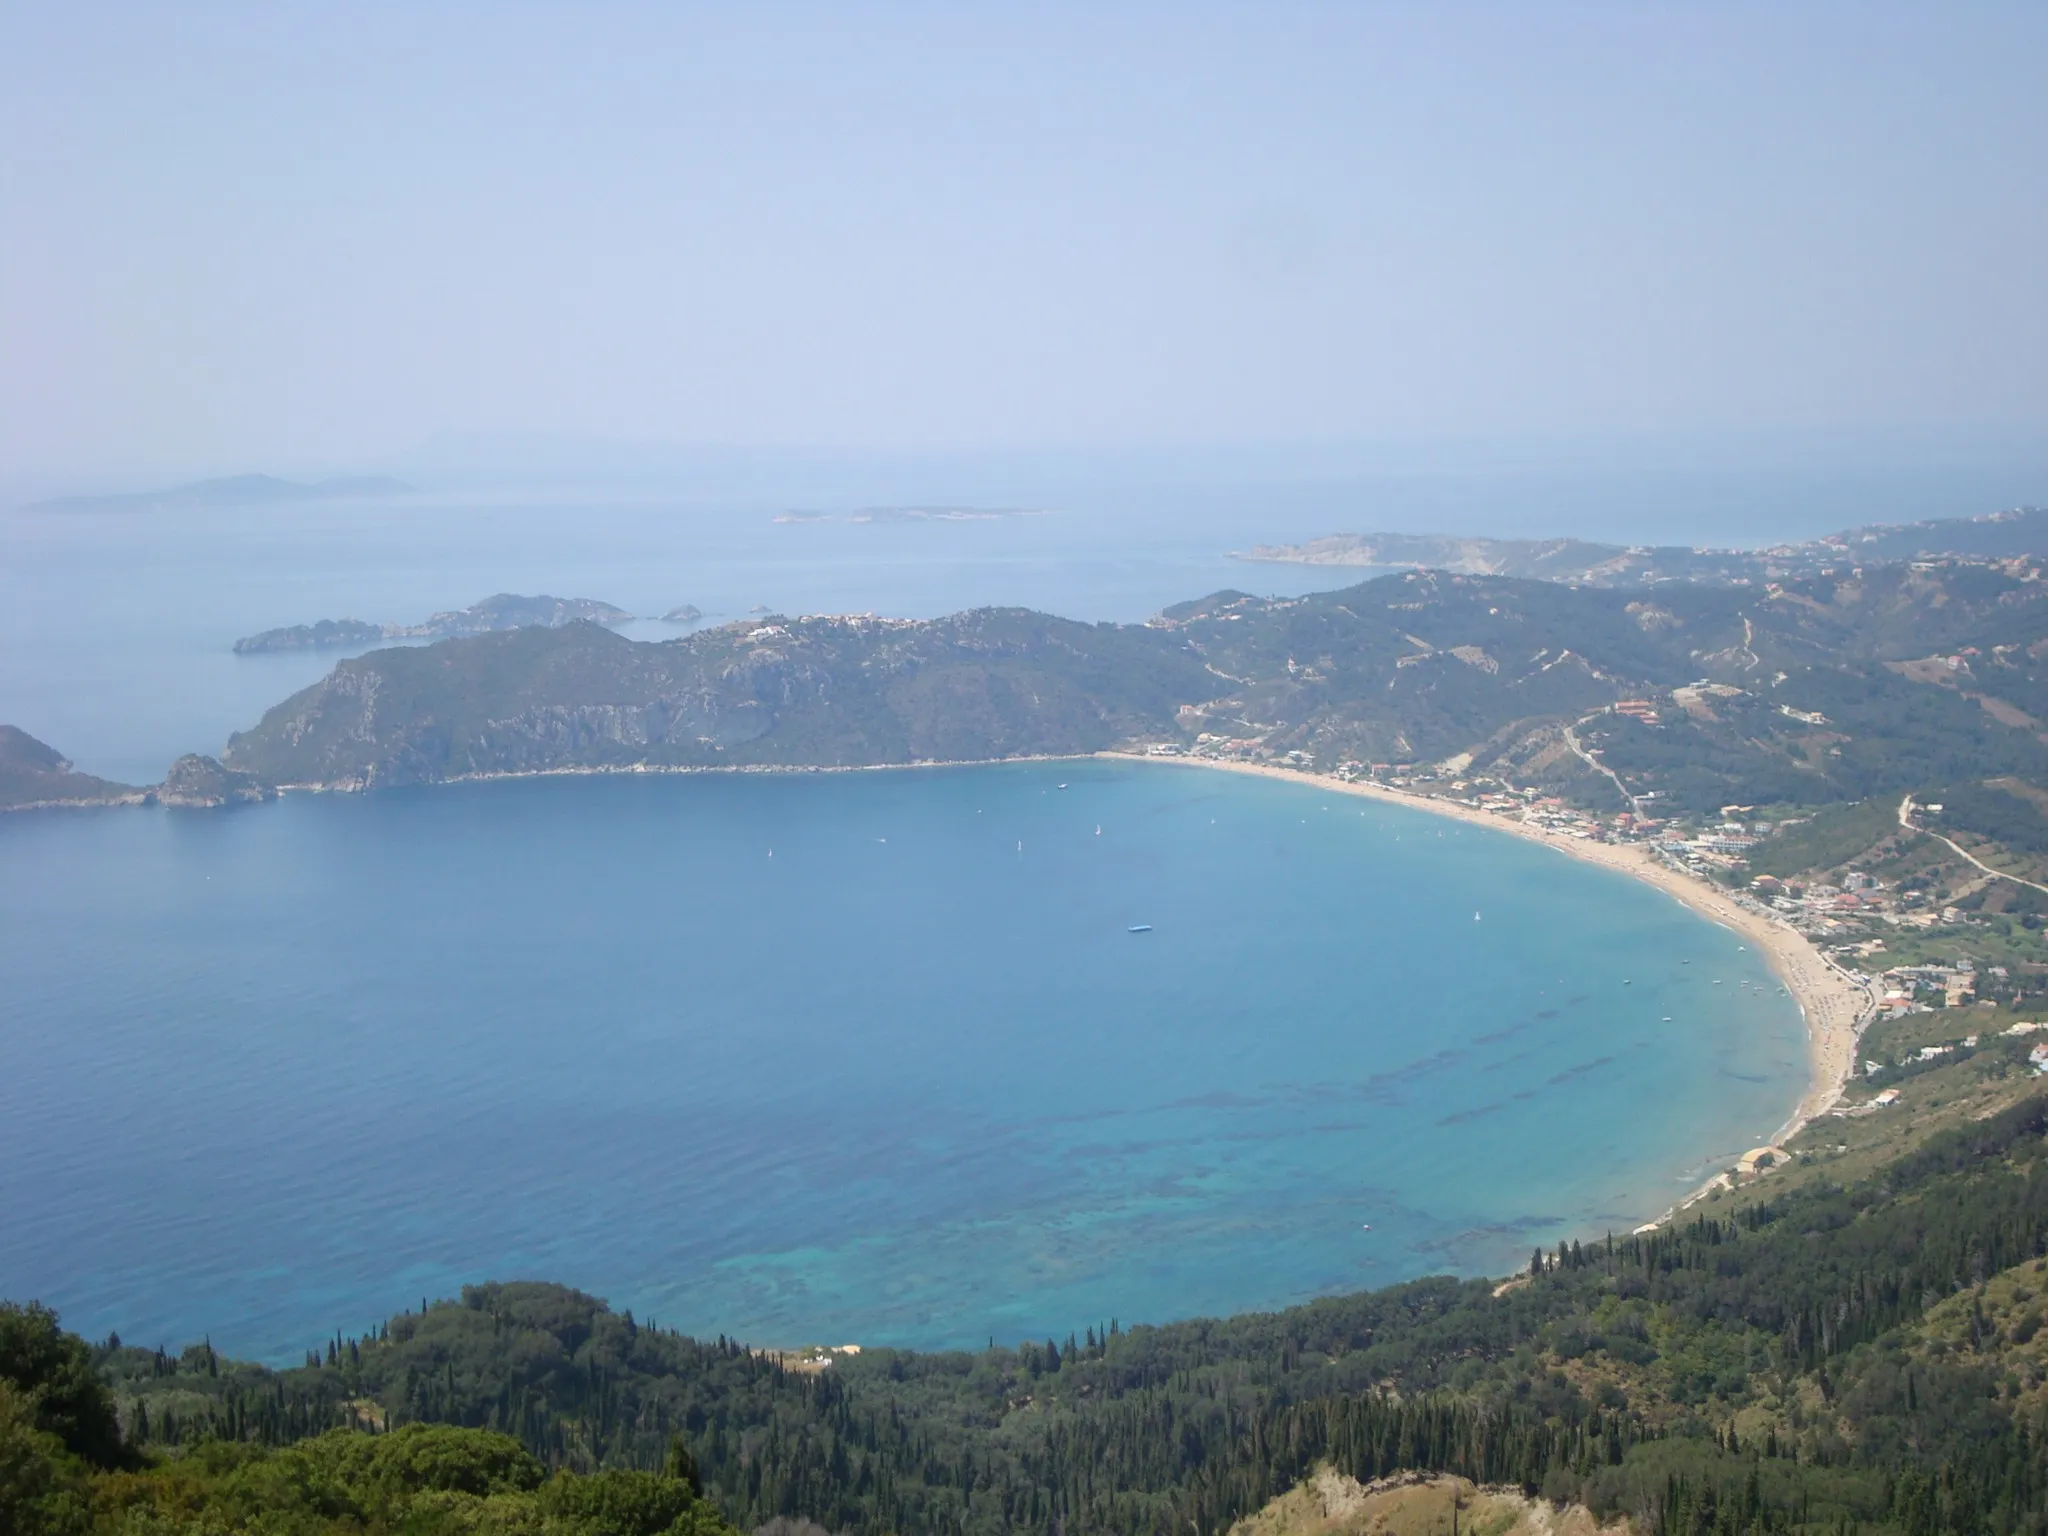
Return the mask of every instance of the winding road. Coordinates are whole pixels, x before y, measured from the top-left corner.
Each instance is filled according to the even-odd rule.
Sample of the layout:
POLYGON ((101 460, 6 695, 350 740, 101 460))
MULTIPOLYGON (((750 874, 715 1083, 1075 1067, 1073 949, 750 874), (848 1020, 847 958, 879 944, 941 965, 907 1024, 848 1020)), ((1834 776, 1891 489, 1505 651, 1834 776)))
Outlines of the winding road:
POLYGON ((2048 894, 2048 887, 1990 866, 1946 836, 1917 825, 1911 818, 1914 802, 1911 794, 1903 797, 1898 809, 1898 822, 1902 828, 1931 837, 1943 843, 1960 857, 1988 875, 2015 883, 2048 894))

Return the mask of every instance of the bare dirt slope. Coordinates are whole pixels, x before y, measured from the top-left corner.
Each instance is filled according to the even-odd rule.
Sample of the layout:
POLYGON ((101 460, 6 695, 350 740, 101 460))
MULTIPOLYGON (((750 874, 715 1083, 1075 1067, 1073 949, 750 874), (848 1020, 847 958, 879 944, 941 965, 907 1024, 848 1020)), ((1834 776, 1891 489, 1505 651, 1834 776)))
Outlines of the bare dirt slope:
POLYGON ((1230 1536, 1450 1536, 1454 1529, 1461 1536, 1626 1536, 1626 1519, 1605 1528, 1581 1505, 1560 1509, 1511 1489, 1482 1489, 1464 1479, 1408 1473, 1367 1484, 1326 1468, 1233 1527, 1230 1536))

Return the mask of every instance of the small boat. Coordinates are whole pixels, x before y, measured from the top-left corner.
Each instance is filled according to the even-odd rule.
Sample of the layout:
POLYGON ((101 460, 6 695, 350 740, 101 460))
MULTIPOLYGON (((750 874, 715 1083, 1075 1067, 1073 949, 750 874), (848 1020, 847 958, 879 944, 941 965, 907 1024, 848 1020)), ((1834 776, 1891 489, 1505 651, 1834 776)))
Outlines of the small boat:
POLYGON ((1102 835, 1102 828, 1099 823, 1095 829, 1095 835, 1099 837, 1102 835))
POLYGON ((1478 922, 1482 920, 1480 911, 1475 910, 1473 917, 1473 921, 1478 922))
POLYGON ((1663 1016, 1660 1022, 1671 1022, 1673 1021, 1671 1016, 1663 1016))
POLYGON ((1366 1223, 1362 1225, 1362 1230, 1367 1231, 1372 1231, 1371 1223, 1366 1223))
POLYGON ((1632 980, 1624 977, 1622 984, 1625 985, 1632 985, 1632 980))
POLYGON ((1056 785, 1057 789, 1062 791, 1066 790, 1069 786, 1063 782, 1056 785))
POLYGON ((1133 934, 1148 933, 1153 931, 1153 926, 1149 924, 1136 924, 1130 926, 1127 931, 1133 934))

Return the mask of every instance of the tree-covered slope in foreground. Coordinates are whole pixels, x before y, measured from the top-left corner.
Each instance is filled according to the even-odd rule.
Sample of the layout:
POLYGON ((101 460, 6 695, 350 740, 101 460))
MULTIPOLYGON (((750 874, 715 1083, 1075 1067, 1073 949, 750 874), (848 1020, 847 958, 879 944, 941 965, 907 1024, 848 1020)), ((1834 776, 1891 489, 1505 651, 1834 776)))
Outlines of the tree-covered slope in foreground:
MULTIPOLYGON (((478 1503, 377 1505, 387 1489, 424 1486, 378 1461, 428 1456, 417 1425, 440 1423, 513 1438, 545 1466, 570 1470, 696 1468, 708 1498, 741 1527, 785 1516, 852 1532, 1218 1533, 1323 1465, 1361 1480, 1401 1469, 1440 1470, 1630 1517, 1645 1531, 2041 1532, 2048 1523, 2048 1100, 2037 1094, 1987 1120, 1942 1135, 1846 1188, 1813 1178, 1723 1216, 1543 1254, 1519 1282, 1427 1280, 1269 1314, 1125 1330, 1112 1320, 1042 1344, 945 1355, 872 1350, 808 1372, 726 1341, 695 1342, 553 1285, 489 1285, 391 1320, 362 1338, 331 1337, 304 1367, 277 1372, 221 1359, 203 1344, 175 1356, 106 1342, 91 1353, 105 1394, 95 1409, 80 1388, 81 1343, 61 1370, 18 1363, 55 1355, 0 1342, 0 1376, 11 1380, 0 1453, 13 1483, 76 1499, 101 1529, 224 1529, 269 1507, 300 1512, 313 1487, 328 1527, 279 1513, 275 1529, 545 1530, 546 1507, 499 1519, 478 1503)), ((478 1439, 447 1455, 526 1467, 501 1440, 478 1439)), ((521 1470, 523 1500, 554 1487, 521 1470)), ((27 1333, 13 1312, 0 1340, 27 1333)))

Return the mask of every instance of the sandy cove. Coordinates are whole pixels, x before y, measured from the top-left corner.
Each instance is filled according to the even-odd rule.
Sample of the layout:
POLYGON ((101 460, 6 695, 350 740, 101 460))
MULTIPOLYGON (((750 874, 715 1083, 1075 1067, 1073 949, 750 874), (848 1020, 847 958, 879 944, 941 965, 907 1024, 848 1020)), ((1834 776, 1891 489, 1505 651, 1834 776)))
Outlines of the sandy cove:
POLYGON ((1805 937, 1788 926, 1743 907, 1721 890, 1669 866, 1649 846, 1577 839, 1467 805, 1363 782, 1351 782, 1265 765, 1186 757, 1165 759, 1121 753, 1100 754, 1121 760, 1182 765, 1269 778, 1311 787, 1319 791, 1374 799, 1532 840, 1571 856, 1641 880, 1753 943, 1800 1007, 1808 1033, 1810 1086, 1772 1142, 1784 1141, 1837 1102, 1852 1072, 1861 1029, 1875 1010, 1874 998, 1866 986, 1820 953, 1805 937))

